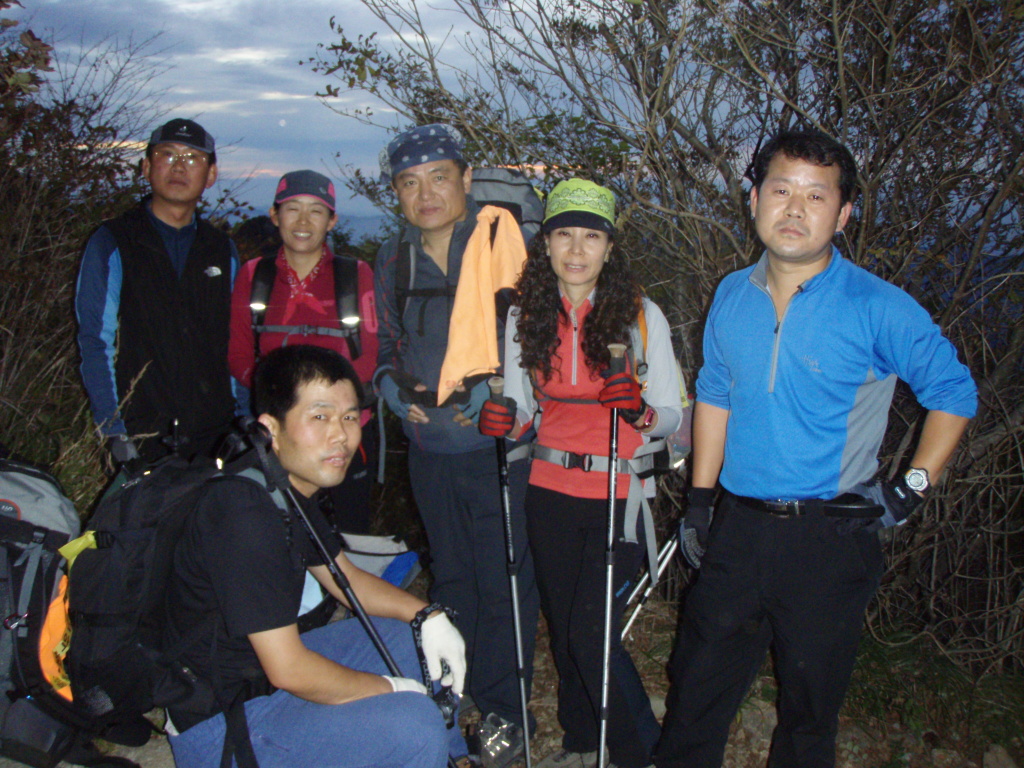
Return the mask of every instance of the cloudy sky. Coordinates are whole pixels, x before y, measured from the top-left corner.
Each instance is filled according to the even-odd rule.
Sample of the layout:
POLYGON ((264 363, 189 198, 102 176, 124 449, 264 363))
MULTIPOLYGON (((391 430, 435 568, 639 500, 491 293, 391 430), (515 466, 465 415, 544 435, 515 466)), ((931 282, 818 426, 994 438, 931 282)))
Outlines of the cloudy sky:
MULTIPOLYGON (((333 42, 329 21, 333 15, 342 21, 348 35, 373 32, 378 25, 357 0, 302 0, 298 2, 262 0, 21 0, 25 8, 7 13, 47 40, 53 39, 64 54, 109 38, 140 41, 160 33, 152 51, 161 50, 170 69, 150 83, 172 115, 196 118, 218 141, 219 170, 226 184, 251 174, 254 179, 243 188, 242 196, 263 211, 270 203, 277 178, 289 170, 311 167, 336 178, 334 154, 342 152, 342 160, 367 170, 376 169, 376 154, 389 137, 386 132, 337 115, 313 96, 328 81, 297 63, 314 55, 317 43, 333 42)), ((372 207, 360 200, 345 200, 339 184, 339 213, 362 215, 372 213, 372 207)), ((366 103, 366 96, 350 94, 351 103, 366 103)), ((378 112, 378 120, 393 122, 387 112, 378 112)))

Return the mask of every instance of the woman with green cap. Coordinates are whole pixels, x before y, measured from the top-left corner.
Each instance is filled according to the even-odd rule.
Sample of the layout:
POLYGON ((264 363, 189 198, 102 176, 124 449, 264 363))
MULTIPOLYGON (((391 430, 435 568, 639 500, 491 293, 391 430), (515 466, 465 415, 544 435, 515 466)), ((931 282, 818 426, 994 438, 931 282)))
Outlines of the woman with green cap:
MULTIPOLYGON (((618 459, 630 459, 653 439, 673 433, 682 421, 682 406, 667 321, 658 307, 644 297, 615 241, 615 201, 611 191, 588 180, 572 179, 558 183, 548 198, 542 233, 531 246, 510 315, 505 340, 505 400, 486 404, 480 417, 481 432, 496 437, 517 437, 537 416, 537 441, 526 500, 528 531, 541 598, 559 678, 558 713, 564 732, 563 749, 535 766, 587 768, 597 763, 603 661, 610 426, 609 408, 617 408, 622 424, 618 439, 618 459), (611 363, 608 345, 642 338, 643 350, 630 349, 625 372, 607 376, 611 363), (633 370, 637 358, 646 363, 646 373, 633 370)), ((607 739, 611 760, 621 768, 648 766, 660 730, 633 662, 619 641, 619 617, 644 554, 643 518, 625 515, 631 482, 648 497, 654 495, 654 482, 620 471, 617 480, 613 626, 611 634, 607 739)))

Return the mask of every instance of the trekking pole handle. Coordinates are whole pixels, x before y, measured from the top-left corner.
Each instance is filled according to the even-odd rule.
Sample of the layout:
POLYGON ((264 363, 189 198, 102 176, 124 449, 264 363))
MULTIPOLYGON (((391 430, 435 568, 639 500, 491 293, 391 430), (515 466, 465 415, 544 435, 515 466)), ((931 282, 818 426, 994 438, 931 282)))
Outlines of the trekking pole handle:
POLYGON ((607 345, 610 354, 609 371, 613 375, 625 372, 625 359, 626 345, 621 343, 612 343, 607 345))
POLYGON ((496 375, 489 378, 487 383, 490 391, 490 400, 491 402, 500 404, 502 402, 504 385, 504 377, 496 375))

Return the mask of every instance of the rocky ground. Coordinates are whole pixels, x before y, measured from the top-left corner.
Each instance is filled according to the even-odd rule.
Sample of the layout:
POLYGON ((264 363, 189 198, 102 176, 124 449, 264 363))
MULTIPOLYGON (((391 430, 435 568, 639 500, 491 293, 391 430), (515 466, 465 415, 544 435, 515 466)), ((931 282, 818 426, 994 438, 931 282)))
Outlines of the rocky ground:
MULTIPOLYGON (((928 735, 918 736, 896 724, 865 726, 843 718, 839 735, 837 768, 1019 768, 1005 747, 1024 755, 1024 726, 1014 744, 990 746, 984 754, 964 755, 935 743, 928 735)), ((627 644, 644 680, 659 718, 667 687, 664 670, 670 650, 676 618, 673 606, 651 600, 634 626, 627 644)), ((764 768, 772 731, 776 723, 775 707, 771 701, 761 699, 755 691, 772 689, 772 681, 768 678, 759 681, 733 724, 723 768, 764 768)), ((535 761, 559 749, 562 732, 557 722, 556 703, 557 677, 551 658, 542 621, 539 632, 531 708, 537 718, 538 728, 532 742, 532 753, 535 761)), ((149 744, 141 748, 113 747, 112 753, 134 760, 143 768, 174 768, 166 738, 154 735, 149 744)), ((460 724, 464 729, 479 719, 479 712, 463 713, 460 724)), ((17 768, 20 764, 0 758, 0 768, 17 768)))

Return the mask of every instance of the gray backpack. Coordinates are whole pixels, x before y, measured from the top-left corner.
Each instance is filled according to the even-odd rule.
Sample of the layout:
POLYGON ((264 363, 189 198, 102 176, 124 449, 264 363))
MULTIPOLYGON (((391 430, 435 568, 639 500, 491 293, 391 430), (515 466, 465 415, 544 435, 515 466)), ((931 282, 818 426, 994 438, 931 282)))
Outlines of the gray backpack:
POLYGON ((29 464, 9 459, 0 459, 0 515, 32 523, 67 535, 69 539, 79 536, 80 518, 72 503, 64 494, 57 480, 50 474, 29 464))

